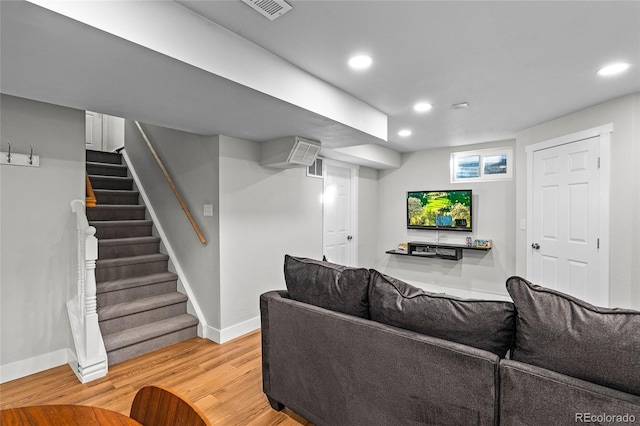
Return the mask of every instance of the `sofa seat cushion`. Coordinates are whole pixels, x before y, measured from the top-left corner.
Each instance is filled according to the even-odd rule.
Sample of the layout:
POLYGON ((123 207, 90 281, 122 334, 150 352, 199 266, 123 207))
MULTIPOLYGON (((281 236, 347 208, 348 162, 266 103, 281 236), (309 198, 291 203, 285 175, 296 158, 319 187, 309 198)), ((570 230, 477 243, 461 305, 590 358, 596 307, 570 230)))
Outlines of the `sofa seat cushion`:
POLYGON ((515 331, 515 311, 512 302, 480 300, 466 300, 447 295, 430 293, 372 269, 369 293, 369 305, 371 318, 375 321, 489 351, 503 358, 513 344, 515 331))
POLYGON ((339 312, 369 319, 368 296, 369 270, 362 268, 354 268, 323 261, 285 255, 284 273, 286 285, 291 299, 339 312))
POLYGON ((576 298, 554 290, 535 285, 520 277, 512 277, 507 280, 507 289, 514 301, 517 312, 517 333, 516 344, 512 354, 512 359, 544 368, 560 373, 636 395, 640 395, 640 311, 597 307, 576 298))

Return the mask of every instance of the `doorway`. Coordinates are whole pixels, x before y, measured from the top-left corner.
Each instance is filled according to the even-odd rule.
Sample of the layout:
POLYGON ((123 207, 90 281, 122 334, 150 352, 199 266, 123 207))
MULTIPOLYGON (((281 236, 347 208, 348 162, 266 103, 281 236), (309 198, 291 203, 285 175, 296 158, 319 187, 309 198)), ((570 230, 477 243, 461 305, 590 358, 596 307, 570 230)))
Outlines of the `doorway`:
POLYGON ((527 147, 528 193, 527 278, 534 283, 569 294, 599 306, 609 306, 609 147, 612 124, 554 139, 527 147))
POLYGON ((323 165, 324 169, 323 192, 323 254, 330 262, 350 266, 356 266, 357 262, 357 170, 357 166, 325 159, 323 165))

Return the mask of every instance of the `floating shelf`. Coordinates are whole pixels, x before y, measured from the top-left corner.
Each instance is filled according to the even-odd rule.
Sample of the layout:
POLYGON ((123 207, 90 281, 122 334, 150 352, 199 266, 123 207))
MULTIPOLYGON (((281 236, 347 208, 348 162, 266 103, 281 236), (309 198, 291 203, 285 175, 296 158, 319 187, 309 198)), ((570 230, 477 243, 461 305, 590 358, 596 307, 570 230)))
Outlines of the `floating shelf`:
POLYGON ((463 256, 463 250, 490 251, 491 247, 478 247, 456 244, 445 244, 433 242, 410 242, 407 244, 408 248, 407 252, 400 250, 389 250, 385 252, 388 254, 428 258, 438 258, 450 260, 460 260, 463 256))

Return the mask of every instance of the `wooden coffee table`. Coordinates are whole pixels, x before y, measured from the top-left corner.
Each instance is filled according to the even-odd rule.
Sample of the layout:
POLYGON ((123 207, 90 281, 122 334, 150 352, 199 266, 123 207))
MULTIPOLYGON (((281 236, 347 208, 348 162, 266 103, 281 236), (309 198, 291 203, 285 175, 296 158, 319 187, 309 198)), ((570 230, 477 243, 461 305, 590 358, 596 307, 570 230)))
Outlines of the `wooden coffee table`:
POLYGON ((86 426, 103 425, 126 426, 140 426, 140 423, 122 414, 109 410, 93 406, 71 405, 40 405, 15 408, 0 410, 0 424, 3 426, 18 426, 29 425, 58 426, 65 425, 72 426, 79 425, 86 426))

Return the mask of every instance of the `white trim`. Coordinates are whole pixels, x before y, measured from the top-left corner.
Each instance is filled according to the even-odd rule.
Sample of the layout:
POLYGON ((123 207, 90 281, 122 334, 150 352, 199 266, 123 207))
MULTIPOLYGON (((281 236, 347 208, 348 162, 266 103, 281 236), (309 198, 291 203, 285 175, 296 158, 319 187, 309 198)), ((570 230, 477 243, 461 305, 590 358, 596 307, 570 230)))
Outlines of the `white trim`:
POLYGON ((541 150, 590 138, 606 134, 613 133, 614 129, 613 123, 603 125, 567 135, 530 145, 526 146, 525 149, 527 155, 532 152, 541 150))
POLYGON ((207 326, 204 332, 204 337, 217 343, 221 344, 229 341, 248 333, 261 328, 261 319, 259 316, 253 318, 226 328, 222 330, 207 326))
POLYGON ((181 266, 178 261, 174 251, 159 220, 157 215, 147 195, 125 149, 124 148, 121 152, 139 192, 153 221, 155 229, 156 228, 173 266, 186 293, 199 321, 198 334, 201 337, 205 337, 208 326, 204 315, 201 309, 181 266))
MULTIPOLYGON (((323 161, 323 176, 326 177, 327 173, 326 166, 333 166, 351 169, 351 204, 350 208, 351 212, 352 235, 353 235, 350 266, 358 266, 358 244, 359 240, 358 225, 358 177, 359 165, 356 165, 326 158, 323 161)), ((323 231, 323 239, 321 251, 324 254, 324 228, 323 231)), ((323 205, 323 229, 324 227, 324 202, 323 205)), ((324 186, 325 179, 323 183, 323 194, 325 189, 324 186)))
MULTIPOLYGON (((600 254, 599 259, 600 271, 599 282, 607 284, 608 289, 610 285, 610 154, 611 135, 614 131, 613 122, 600 126, 526 146, 525 146, 527 170, 527 207, 526 211, 527 223, 527 233, 526 248, 527 252, 526 263, 526 276, 529 280, 532 276, 532 265, 533 253, 530 247, 533 241, 533 229, 531 220, 533 216, 533 157, 535 152, 595 137, 600 137, 600 199, 599 224, 600 254)), ((609 293, 606 297, 608 307, 609 301, 609 293)))
POLYGON ((33 374, 66 364, 75 359, 75 357, 69 348, 65 348, 52 352, 0 366, 0 383, 4 383, 33 374))

